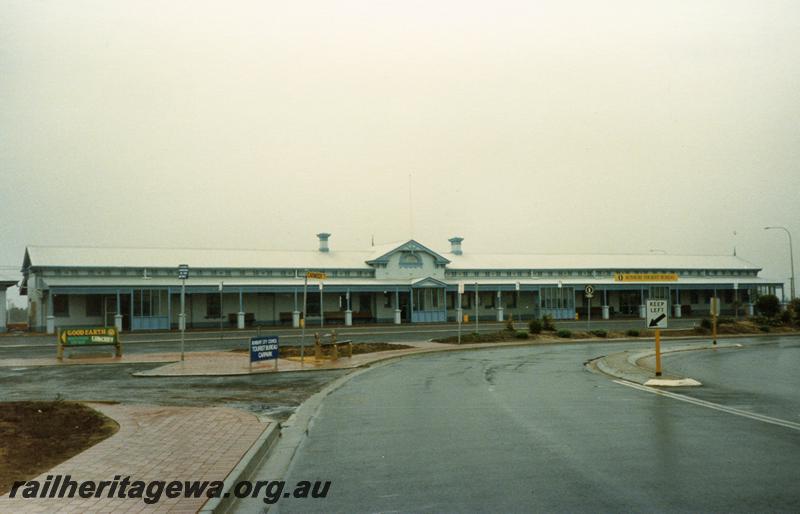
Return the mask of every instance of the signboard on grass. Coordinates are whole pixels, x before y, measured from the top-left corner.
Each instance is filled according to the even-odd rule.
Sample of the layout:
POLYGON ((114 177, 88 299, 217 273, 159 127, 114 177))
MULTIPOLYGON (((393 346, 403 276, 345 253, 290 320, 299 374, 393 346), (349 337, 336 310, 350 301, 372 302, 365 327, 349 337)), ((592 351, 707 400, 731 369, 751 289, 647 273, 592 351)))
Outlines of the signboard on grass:
POLYGON ((115 346, 115 353, 116 357, 122 357, 122 352, 121 343, 117 329, 114 327, 77 327, 73 328, 66 328, 59 331, 57 342, 57 359, 62 361, 65 347, 111 346, 115 346))
POLYGON ((94 345, 113 345, 117 343, 118 339, 118 333, 115 327, 97 327, 95 328, 70 328, 62 329, 59 334, 59 340, 62 345, 69 346, 94 345))

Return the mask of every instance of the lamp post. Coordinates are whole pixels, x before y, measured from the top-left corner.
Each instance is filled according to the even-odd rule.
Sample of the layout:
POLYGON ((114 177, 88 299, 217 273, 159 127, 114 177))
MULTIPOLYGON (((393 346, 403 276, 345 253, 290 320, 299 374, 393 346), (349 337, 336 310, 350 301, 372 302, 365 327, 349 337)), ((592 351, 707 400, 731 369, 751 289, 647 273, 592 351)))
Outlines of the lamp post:
POLYGON ((795 297, 795 275, 794 270, 793 247, 791 235, 788 229, 784 227, 780 226, 769 226, 764 228, 764 230, 779 229, 785 231, 788 237, 789 242, 790 262, 791 275, 790 284, 790 300, 793 300, 795 297))
POLYGON ((223 297, 224 281, 219 282, 219 299, 220 307, 219 305, 220 313, 220 319, 219 323, 220 331, 220 343, 223 339, 223 297))

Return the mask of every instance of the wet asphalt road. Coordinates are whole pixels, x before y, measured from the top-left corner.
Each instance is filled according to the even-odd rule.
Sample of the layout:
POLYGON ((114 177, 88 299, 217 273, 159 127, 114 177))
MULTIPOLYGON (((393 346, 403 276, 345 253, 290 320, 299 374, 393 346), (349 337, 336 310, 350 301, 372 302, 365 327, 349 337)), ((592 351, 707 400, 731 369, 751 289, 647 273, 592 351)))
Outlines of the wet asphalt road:
MULTIPOLYGON (((800 337, 777 337, 759 339, 738 349, 696 352, 679 352, 665 356, 664 364, 671 372, 690 377, 700 377, 704 387, 687 389, 681 392, 692 397, 778 418, 800 423, 800 337)), ((726 343, 737 342, 729 339, 726 343)))
MULTIPOLYGON (((581 363, 593 357, 621 350, 619 345, 577 344, 449 353, 408 358, 354 377, 325 400, 291 466, 289 484, 299 480, 332 480, 327 499, 283 499, 277 504, 281 512, 716 512, 800 512, 800 431, 631 388, 585 370, 581 363)), ((667 372, 672 365, 707 384, 689 393, 744 408, 759 409, 797 421, 797 401, 800 388, 800 339, 794 337, 770 345, 761 340, 739 340, 753 346, 738 352, 693 352, 665 359, 667 372)))

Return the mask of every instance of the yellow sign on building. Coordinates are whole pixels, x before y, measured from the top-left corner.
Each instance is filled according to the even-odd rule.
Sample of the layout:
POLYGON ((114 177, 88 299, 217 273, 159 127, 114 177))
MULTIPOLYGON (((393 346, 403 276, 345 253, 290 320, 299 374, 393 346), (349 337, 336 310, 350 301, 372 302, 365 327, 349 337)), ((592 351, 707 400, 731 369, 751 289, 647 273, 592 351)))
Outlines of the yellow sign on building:
POLYGON ((678 275, 675 273, 615 273, 614 278, 615 282, 673 282, 678 281, 678 275))
POLYGON ((323 272, 318 272, 310 271, 306 273, 306 277, 316 279, 323 280, 327 278, 326 274, 323 272))

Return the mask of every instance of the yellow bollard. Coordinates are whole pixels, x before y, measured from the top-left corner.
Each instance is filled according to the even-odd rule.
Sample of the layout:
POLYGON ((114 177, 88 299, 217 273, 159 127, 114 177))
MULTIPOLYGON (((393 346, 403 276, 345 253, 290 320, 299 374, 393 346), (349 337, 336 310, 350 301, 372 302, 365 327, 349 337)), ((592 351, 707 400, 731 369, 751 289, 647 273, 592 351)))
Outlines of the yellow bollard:
POLYGON ((655 354, 656 376, 659 377, 662 375, 661 364, 660 333, 660 329, 656 328, 655 331, 655 354))

